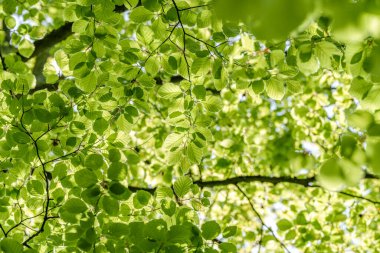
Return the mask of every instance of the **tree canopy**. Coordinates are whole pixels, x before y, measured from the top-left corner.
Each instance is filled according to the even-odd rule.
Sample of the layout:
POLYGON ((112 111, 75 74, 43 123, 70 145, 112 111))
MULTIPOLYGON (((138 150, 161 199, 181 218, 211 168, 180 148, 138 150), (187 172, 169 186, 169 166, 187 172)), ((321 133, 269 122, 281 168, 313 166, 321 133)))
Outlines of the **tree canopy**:
POLYGON ((380 236, 380 0, 238 0, 0 0, 0 235, 0 249, 6 253, 31 252, 153 252, 157 253, 204 252, 379 252, 380 236))

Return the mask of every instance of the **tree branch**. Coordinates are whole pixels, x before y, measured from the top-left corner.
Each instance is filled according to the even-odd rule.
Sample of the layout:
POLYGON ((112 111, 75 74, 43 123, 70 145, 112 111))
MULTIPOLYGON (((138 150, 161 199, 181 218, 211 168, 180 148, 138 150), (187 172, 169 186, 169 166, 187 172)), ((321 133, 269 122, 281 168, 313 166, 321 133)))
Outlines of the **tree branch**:
MULTIPOLYGON (((22 94, 21 99, 22 110, 22 114, 20 118, 20 123, 25 132, 30 138, 32 141, 35 148, 36 154, 42 168, 43 172, 43 176, 45 183, 46 202, 44 208, 43 206, 44 211, 43 220, 38 230, 33 234, 26 239, 22 244, 27 247, 30 248, 28 244, 28 242, 38 235, 43 232, 49 216, 48 217, 49 209, 49 205, 51 200, 50 195, 50 185, 48 173, 50 173, 46 171, 45 164, 40 155, 39 149, 37 143, 37 141, 27 129, 24 124, 23 122, 23 118, 25 114, 24 101, 24 94, 22 94)), ((23 86, 23 90, 24 92, 24 88, 23 86)))
POLYGON ((375 201, 373 200, 362 196, 356 195, 349 193, 341 191, 337 192, 342 195, 345 195, 351 197, 360 199, 365 200, 372 203, 376 205, 379 205, 380 203, 380 201, 375 201))
MULTIPOLYGON (((34 42, 35 49, 32 55, 28 58, 21 56, 24 62, 28 61, 33 58, 37 58, 33 69, 33 73, 36 77, 37 82, 38 86, 46 81, 45 80, 43 74, 42 75, 43 68, 49 56, 49 51, 52 47, 68 38, 69 36, 73 35, 72 28, 73 22, 66 22, 64 25, 52 31, 48 34, 42 39, 34 42)), ((120 13, 125 11, 128 9, 123 5, 116 5, 114 12, 120 13)), ((141 5, 141 3, 138 4, 141 5)))
POLYGON ((186 54, 186 33, 185 29, 181 20, 180 10, 177 5, 175 1, 176 0, 172 0, 172 2, 175 8, 178 20, 179 23, 183 32, 183 54, 187 67, 188 76, 188 80, 191 81, 190 72, 190 67, 186 54))
POLYGON ((6 70, 6 68, 5 61, 2 55, 1 50, 0 52, 0 58, 2 66, 2 68, 5 72, 6 70))
POLYGON ((211 4, 203 4, 201 5, 193 6, 185 8, 179 9, 177 10, 180 11, 184 11, 193 9, 198 8, 209 6, 211 4))
POLYGON ((32 59, 31 58, 37 57, 44 52, 48 50, 55 45, 69 37, 69 36, 73 34, 72 29, 72 22, 67 22, 62 26, 46 35, 43 39, 39 40, 34 43, 35 47, 33 54, 28 58, 32 59))
MULTIPOLYGON (((287 183, 299 185, 306 187, 322 187, 316 184, 317 182, 315 177, 301 178, 291 177, 285 176, 275 177, 256 175, 258 176, 241 176, 235 177, 219 180, 213 180, 207 181, 197 180, 192 183, 202 188, 207 187, 211 188, 215 187, 231 185, 236 185, 240 183, 250 183, 254 182, 269 183, 276 185, 280 183, 287 183)), ((336 193, 348 196, 365 200, 370 202, 374 204, 380 204, 380 201, 377 201, 345 192, 340 191, 336 193)), ((143 190, 148 192, 154 194, 156 187, 152 188, 148 188, 133 186, 129 186, 129 191, 135 192, 138 190, 143 190)), ((365 179, 380 179, 376 176, 371 174, 366 174, 365 179)))
MULTIPOLYGON (((64 40, 74 33, 72 32, 72 28, 73 22, 66 22, 64 25, 59 28, 54 30, 48 34, 42 39, 37 41, 34 43, 35 49, 33 53, 29 58, 33 58, 48 50, 55 45, 64 40)), ((127 8, 123 5, 116 5, 114 11, 118 13, 121 13, 127 11, 127 8)), ((137 4, 141 6, 141 3, 137 4)))
MULTIPOLYGON (((261 231, 261 235, 262 237, 263 227, 266 227, 270 232, 275 239, 281 246, 283 248, 287 251, 286 252, 290 253, 290 252, 286 246, 276 235, 270 226, 266 225, 264 221, 261 216, 255 208, 251 200, 248 196, 242 189, 238 184, 235 184, 236 187, 243 195, 248 201, 251 208, 254 212, 260 221, 262 226, 261 231)), ((261 247, 261 242, 259 248, 260 251, 261 247)), ((262 238, 259 240, 262 241, 262 238)))
POLYGON ((315 177, 311 177, 303 179, 292 177, 283 176, 281 177, 257 176, 237 176, 239 177, 235 177, 221 180, 209 181, 195 181, 194 184, 196 184, 200 187, 212 187, 219 186, 234 185, 236 184, 246 182, 244 183, 257 182, 262 182, 271 183, 275 185, 279 183, 289 183, 301 185, 306 187, 311 186, 312 183, 316 182, 316 181, 315 177))

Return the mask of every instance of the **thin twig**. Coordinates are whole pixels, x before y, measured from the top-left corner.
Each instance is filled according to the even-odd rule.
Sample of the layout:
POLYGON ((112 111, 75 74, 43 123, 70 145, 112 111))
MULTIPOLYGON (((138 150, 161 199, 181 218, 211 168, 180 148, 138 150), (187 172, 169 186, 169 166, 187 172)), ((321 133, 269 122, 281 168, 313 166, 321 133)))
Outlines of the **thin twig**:
POLYGON ((209 4, 204 4, 202 5, 193 6, 189 7, 180 9, 177 11, 181 11, 179 12, 189 10, 197 8, 205 7, 211 5, 209 4))
POLYGON ((176 10, 177 17, 183 33, 183 55, 187 66, 188 78, 189 82, 191 82, 190 70, 190 66, 186 55, 186 33, 185 29, 181 20, 181 17, 179 9, 175 1, 176 0, 172 0, 173 5, 176 10))
POLYGON ((262 226, 266 227, 271 233, 275 239, 281 246, 282 247, 289 253, 291 253, 290 252, 284 243, 277 237, 272 229, 272 228, 265 224, 261 216, 258 212, 253 205, 253 204, 248 196, 241 188, 238 184, 235 184, 236 187, 243 195, 248 201, 251 208, 254 212, 260 221, 262 226))

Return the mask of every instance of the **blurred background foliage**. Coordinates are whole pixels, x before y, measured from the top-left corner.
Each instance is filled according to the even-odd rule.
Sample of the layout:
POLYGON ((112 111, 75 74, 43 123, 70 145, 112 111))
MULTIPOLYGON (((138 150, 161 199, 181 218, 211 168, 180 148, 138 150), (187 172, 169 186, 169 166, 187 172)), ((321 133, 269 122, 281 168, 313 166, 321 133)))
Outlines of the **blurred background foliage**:
POLYGON ((0 248, 5 252, 208 252, 378 252, 379 235, 380 115, 380 28, 380 1, 276 0, 140 0, 0 0, 0 80, 1 84, 0 103, 0 248))

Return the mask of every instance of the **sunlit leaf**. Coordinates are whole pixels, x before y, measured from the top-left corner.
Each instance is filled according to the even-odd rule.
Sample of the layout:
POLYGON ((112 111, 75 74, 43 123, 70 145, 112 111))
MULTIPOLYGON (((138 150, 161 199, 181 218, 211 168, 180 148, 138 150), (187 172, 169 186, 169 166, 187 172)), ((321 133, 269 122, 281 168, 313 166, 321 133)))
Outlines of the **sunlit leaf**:
POLYGON ((182 197, 187 194, 190 190, 190 188, 192 184, 192 180, 187 176, 183 176, 179 178, 175 181, 174 185, 174 190, 176 194, 178 197, 182 197))

